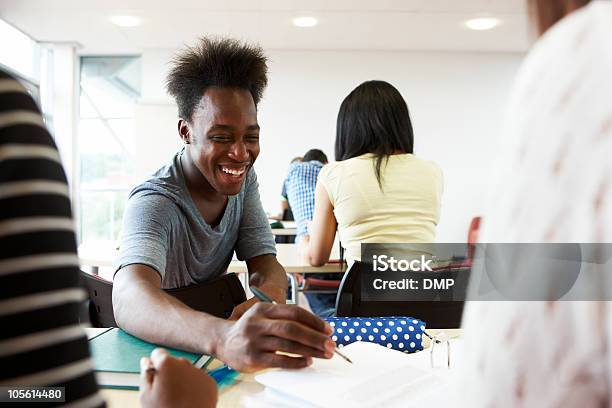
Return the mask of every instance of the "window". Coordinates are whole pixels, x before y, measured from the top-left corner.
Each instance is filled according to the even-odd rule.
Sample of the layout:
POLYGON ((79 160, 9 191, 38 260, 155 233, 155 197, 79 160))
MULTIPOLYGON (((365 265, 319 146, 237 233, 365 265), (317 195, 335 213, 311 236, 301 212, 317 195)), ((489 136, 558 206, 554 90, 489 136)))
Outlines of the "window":
POLYGON ((25 34, 3 20, 0 20, 0 37, 3 41, 0 41, 0 62, 16 74, 22 79, 37 85, 39 74, 40 48, 37 43, 25 34))
POLYGON ((133 172, 134 140, 134 112, 135 104, 140 95, 140 57, 81 57, 80 88, 80 116, 78 134, 78 145, 80 169, 79 187, 80 191, 79 206, 79 225, 80 241, 103 240, 115 240, 119 237, 123 213, 129 192, 135 181, 132 176, 133 172))
POLYGON ((54 134, 54 123, 52 113, 52 101, 50 81, 50 77, 52 70, 52 51, 40 45, 27 35, 0 18, 0 61, 0 66, 18 79, 38 104, 40 108, 45 122, 52 135, 54 134))

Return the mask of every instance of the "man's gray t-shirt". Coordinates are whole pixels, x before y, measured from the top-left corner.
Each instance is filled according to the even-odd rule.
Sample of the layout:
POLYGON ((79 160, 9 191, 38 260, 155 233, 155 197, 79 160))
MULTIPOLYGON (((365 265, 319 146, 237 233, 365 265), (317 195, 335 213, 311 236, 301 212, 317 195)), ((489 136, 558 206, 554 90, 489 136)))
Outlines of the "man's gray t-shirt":
POLYGON ((224 214, 218 226, 211 228, 201 216, 186 186, 180 162, 181 151, 175 155, 172 163, 160 169, 146 181, 135 188, 130 194, 124 216, 119 256, 115 267, 116 271, 130 264, 144 264, 156 270, 162 276, 162 289, 175 288, 208 281, 225 273, 235 251, 239 260, 246 260, 264 254, 276 254, 275 243, 267 218, 260 201, 257 178, 254 170, 250 168, 239 194, 229 197, 224 214))

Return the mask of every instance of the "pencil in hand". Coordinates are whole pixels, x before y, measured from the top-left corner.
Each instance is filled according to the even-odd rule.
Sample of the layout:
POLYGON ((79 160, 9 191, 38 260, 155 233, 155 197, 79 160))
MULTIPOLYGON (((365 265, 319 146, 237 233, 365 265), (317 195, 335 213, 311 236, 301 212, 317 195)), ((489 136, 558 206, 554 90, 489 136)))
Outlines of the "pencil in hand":
MULTIPOLYGON (((251 286, 250 289, 257 298, 263 302, 275 304, 277 304, 277 302, 272 299, 267 295, 259 289, 257 287, 251 286)), ((338 349, 338 347, 334 348, 334 352, 346 361, 352 364, 353 363, 348 357, 341 353, 338 349)))

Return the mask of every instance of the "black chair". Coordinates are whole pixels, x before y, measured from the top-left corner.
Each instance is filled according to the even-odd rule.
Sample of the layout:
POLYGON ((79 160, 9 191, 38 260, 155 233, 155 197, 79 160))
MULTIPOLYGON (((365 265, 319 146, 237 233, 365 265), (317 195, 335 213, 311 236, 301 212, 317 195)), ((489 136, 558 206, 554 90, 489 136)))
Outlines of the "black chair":
POLYGON ((180 288, 165 290, 166 292, 184 303, 192 309, 204 312, 214 316, 226 319, 229 318, 235 306, 246 301, 246 294, 242 285, 239 279, 235 273, 228 273, 209 282, 203 283, 180 288))
POLYGON ((341 317, 371 317, 394 316, 408 316, 417 318, 427 323, 428 328, 460 328, 464 302, 458 301, 361 301, 361 271, 366 265, 360 262, 355 262, 345 274, 340 285, 336 302, 336 316, 341 317))
MULTIPOLYGON (((228 318, 236 305, 246 301, 246 294, 238 278, 235 273, 229 273, 206 283, 198 284, 180 288, 164 290, 166 292, 192 308, 222 318, 228 318)), ((93 327, 117 327, 114 317, 112 302, 112 283, 94 275, 81 271, 82 281, 90 297, 85 305, 90 322, 93 327)))
POLYGON ((81 312, 81 322, 84 323, 88 319, 92 327, 116 327, 117 325, 114 316, 112 302, 112 283, 96 275, 81 271, 81 280, 88 294, 88 298, 83 305, 84 312, 81 312))

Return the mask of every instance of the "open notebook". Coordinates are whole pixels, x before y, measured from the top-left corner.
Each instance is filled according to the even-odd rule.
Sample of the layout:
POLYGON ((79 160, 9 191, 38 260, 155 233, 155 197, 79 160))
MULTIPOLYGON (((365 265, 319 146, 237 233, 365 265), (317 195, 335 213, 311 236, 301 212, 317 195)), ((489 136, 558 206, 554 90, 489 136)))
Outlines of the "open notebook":
POLYGON ((425 389, 431 389, 437 382, 436 376, 431 371, 417 367, 406 354, 376 344, 364 342, 356 342, 342 348, 342 353, 347 355, 353 362, 353 365, 336 356, 329 360, 316 359, 311 367, 300 370, 279 370, 269 371, 256 376, 255 380, 265 386, 269 397, 278 403, 284 400, 283 406, 351 407, 398 406, 406 406, 405 401, 418 394, 422 394, 425 389))

